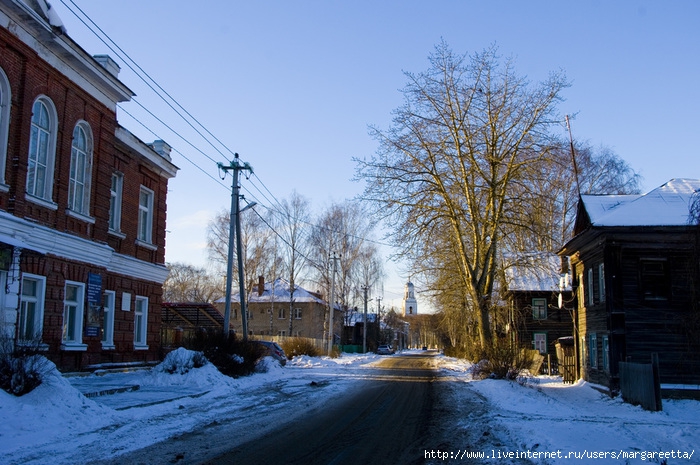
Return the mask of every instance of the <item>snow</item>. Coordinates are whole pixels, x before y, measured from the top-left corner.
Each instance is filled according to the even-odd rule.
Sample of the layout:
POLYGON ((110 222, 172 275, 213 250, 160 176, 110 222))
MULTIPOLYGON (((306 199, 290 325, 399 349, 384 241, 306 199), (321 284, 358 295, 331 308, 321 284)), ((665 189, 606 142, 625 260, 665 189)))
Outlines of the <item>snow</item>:
POLYGON ((594 226, 687 226, 690 222, 690 207, 700 191, 700 180, 677 178, 668 182, 644 195, 581 195, 591 221, 594 226))
MULTIPOLYGON (((0 390, 0 463, 8 465, 45 463, 64 464, 90 463, 115 457, 226 419, 241 421, 239 434, 242 440, 255 431, 260 418, 280 416, 279 411, 284 410, 284 418, 292 419, 308 408, 345 393, 370 376, 372 366, 383 358, 373 354, 343 354, 338 358, 300 356, 293 359, 283 368, 269 360, 265 361, 267 371, 236 379, 223 376, 210 364, 169 374, 172 364, 164 363, 150 370, 65 378, 53 368, 45 382, 29 394, 17 398, 0 390), (80 393, 115 386, 140 385, 139 390, 88 398, 80 393), (302 402, 293 395, 312 390, 311 386, 320 386, 302 402)), ((569 463, 565 455, 597 452, 634 453, 638 457, 628 460, 606 458, 593 463, 663 463, 648 453, 692 454, 689 459, 669 458, 667 463, 700 463, 700 451, 695 455, 694 447, 700 443, 700 402, 692 400, 664 400, 662 412, 649 412, 602 393, 589 383, 563 384, 560 378, 544 376, 523 378, 519 382, 500 380, 471 380, 468 362, 435 354, 435 363, 455 396, 481 396, 489 405, 491 428, 505 432, 508 442, 483 451, 486 455, 529 454, 532 463, 552 464, 569 463)), ((474 426, 467 413, 456 411, 442 419, 458 432, 474 426)), ((180 348, 177 355, 185 365, 192 353, 180 348)), ((469 444, 449 444, 463 451, 469 444)))

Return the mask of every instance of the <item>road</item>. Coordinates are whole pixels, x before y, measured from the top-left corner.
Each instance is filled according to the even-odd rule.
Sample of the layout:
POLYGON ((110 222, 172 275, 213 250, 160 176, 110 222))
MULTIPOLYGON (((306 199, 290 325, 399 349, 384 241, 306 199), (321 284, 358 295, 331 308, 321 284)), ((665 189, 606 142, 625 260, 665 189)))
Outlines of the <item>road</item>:
MULTIPOLYGON (((482 463, 462 459, 452 460, 430 454, 436 452, 458 454, 465 451, 489 451, 510 443, 503 430, 492 429, 488 402, 468 386, 434 369, 436 352, 428 351, 383 357, 381 361, 349 375, 357 378, 350 389, 336 396, 318 395, 337 381, 329 378, 288 389, 284 382, 267 384, 263 391, 241 393, 251 399, 246 408, 233 410, 223 409, 219 419, 197 429, 99 463, 99 465, 120 465, 127 463, 135 465, 314 464, 395 464, 482 463)), ((523 460, 505 460, 498 463, 528 463, 523 460)))
POLYGON ((278 464, 313 464, 424 463, 424 450, 434 421, 433 414, 436 393, 435 384, 437 374, 433 367, 432 356, 427 352, 425 355, 397 356, 387 357, 376 367, 372 376, 360 390, 328 405, 320 411, 274 430, 261 437, 232 449, 205 463, 212 465, 251 463, 278 464))

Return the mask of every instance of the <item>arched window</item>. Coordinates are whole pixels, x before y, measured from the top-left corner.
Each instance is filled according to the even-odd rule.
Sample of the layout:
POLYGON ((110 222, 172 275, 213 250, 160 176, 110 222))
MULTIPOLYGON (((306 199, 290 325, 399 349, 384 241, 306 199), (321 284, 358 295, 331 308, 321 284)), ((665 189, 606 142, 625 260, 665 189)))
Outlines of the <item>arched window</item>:
POLYGON ((89 212, 90 187, 92 160, 92 139, 90 127, 86 122, 83 121, 78 123, 74 129, 71 150, 71 157, 68 190, 68 209, 79 214, 87 216, 89 212))
POLYGON ((0 67, 0 189, 6 190, 5 181, 5 176, 7 149, 9 125, 11 96, 11 90, 8 78, 4 72, 0 67))
POLYGON ((51 100, 44 96, 40 96, 35 102, 32 108, 32 112, 26 189, 31 198, 40 199, 52 203, 52 198, 57 122, 55 109, 51 100))

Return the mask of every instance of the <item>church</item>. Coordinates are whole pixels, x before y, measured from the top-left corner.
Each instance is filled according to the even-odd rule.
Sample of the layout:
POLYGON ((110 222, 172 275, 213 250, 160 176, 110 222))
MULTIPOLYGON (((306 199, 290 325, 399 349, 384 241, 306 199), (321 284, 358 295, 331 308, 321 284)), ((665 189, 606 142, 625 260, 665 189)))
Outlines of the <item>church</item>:
POLYGON ((408 281, 405 286, 404 296, 403 301, 403 317, 409 317, 414 316, 418 314, 417 307, 417 302, 415 296, 413 283, 408 281))

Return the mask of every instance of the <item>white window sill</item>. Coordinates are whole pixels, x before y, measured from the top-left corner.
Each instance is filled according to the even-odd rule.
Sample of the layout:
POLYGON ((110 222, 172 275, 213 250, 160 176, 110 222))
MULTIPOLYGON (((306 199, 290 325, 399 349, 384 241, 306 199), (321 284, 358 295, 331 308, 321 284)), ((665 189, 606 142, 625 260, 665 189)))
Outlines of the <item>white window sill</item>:
POLYGON ((107 344, 109 343, 102 343, 102 350, 115 350, 116 348, 116 347, 113 343, 107 344))
POLYGON ((90 224, 95 224, 95 218, 88 216, 71 209, 67 208, 66 211, 67 216, 69 216, 90 224))
POLYGON ((148 249, 154 251, 158 250, 158 246, 151 243, 145 242, 137 239, 135 242, 137 246, 148 249))
POLYGON ((41 198, 27 193, 26 195, 26 199, 31 202, 54 211, 58 210, 58 205, 52 201, 41 198))
POLYGON ((5 182, 0 182, 0 192, 9 192, 10 186, 4 183, 5 182))
POLYGON ((108 232, 109 235, 114 236, 118 238, 123 240, 124 239, 127 237, 126 234, 119 231, 109 229, 108 232))
POLYGON ((87 351, 87 344, 77 343, 67 343, 65 342, 61 344, 61 350, 66 351, 87 351))
POLYGON ((136 345, 135 343, 134 348, 134 350, 148 350, 149 348, 149 346, 147 345, 136 345))

